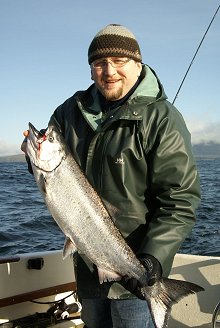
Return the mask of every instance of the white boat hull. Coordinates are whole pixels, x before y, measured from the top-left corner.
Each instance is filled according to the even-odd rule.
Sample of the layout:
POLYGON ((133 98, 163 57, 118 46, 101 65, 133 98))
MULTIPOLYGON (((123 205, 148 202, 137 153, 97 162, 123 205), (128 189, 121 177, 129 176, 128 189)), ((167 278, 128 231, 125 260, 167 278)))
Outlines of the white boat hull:
MULTIPOLYGON (((25 254, 9 259, 0 259, 0 324, 6 322, 32 314, 46 312, 51 306, 51 304, 40 304, 32 303, 31 300, 39 300, 44 302, 55 301, 71 294, 75 287, 75 279, 72 260, 71 258, 64 260, 62 258, 62 251, 47 252, 30 254, 25 254), (28 259, 43 259, 44 263, 42 269, 28 269, 28 259)), ((220 257, 213 257, 177 254, 175 258, 174 263, 170 277, 177 279, 190 281, 198 284, 205 288, 205 292, 200 293, 186 297, 173 307, 172 314, 169 324, 169 328, 180 328, 191 327, 210 328, 214 309, 220 300, 220 257)), ((74 319, 68 322, 62 322, 62 327, 84 327, 81 319, 74 319)), ((75 301, 71 295, 67 300, 71 303, 75 301)))

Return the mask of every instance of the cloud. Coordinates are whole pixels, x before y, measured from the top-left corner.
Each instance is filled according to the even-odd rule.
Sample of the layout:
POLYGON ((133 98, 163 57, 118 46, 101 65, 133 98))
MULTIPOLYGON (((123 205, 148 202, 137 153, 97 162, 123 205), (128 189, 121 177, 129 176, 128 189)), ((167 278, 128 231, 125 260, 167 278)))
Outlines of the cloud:
POLYGON ((220 122, 206 122, 197 120, 195 121, 191 121, 187 123, 187 125, 192 137, 192 143, 195 144, 212 141, 218 143, 220 143, 220 122))
POLYGON ((19 154, 21 153, 20 146, 15 144, 11 144, 7 142, 4 140, 0 139, 0 156, 7 156, 12 155, 19 154))

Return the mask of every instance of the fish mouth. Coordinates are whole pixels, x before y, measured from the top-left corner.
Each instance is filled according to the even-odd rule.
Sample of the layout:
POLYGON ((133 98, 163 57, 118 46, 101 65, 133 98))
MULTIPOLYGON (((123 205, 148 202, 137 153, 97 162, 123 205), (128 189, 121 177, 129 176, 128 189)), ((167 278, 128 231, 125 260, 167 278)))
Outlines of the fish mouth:
POLYGON ((49 157, 45 158, 44 155, 42 158, 41 153, 42 145, 47 139, 47 137, 46 130, 40 130, 42 131, 37 130, 33 124, 29 122, 28 127, 29 125, 29 133, 28 137, 29 145, 29 156, 33 165, 37 168, 46 173, 52 172, 57 169, 65 158, 65 156, 62 156, 57 159, 59 160, 53 160, 53 158, 49 157))
POLYGON ((40 131, 37 130, 33 124, 29 122, 29 140, 32 147, 37 152, 39 156, 41 145, 46 139, 46 130, 40 131))
POLYGON ((42 138, 43 135, 35 128, 33 124, 29 122, 28 127, 29 125, 29 133, 28 137, 30 144, 30 145, 34 151, 38 153, 39 149, 39 139, 42 138))
POLYGON ((29 125, 29 130, 31 130, 33 134, 36 138, 37 139, 38 139, 43 136, 43 134, 35 128, 33 124, 30 122, 29 121, 28 127, 29 125))
POLYGON ((29 129, 33 132, 36 137, 37 137, 39 131, 37 131, 37 130, 31 122, 29 122, 28 127, 29 125, 29 129))
POLYGON ((29 122, 28 127, 29 125, 29 133, 28 137, 29 143, 34 152, 37 152, 38 146, 37 147, 38 142, 38 138, 39 132, 32 124, 32 123, 29 122))

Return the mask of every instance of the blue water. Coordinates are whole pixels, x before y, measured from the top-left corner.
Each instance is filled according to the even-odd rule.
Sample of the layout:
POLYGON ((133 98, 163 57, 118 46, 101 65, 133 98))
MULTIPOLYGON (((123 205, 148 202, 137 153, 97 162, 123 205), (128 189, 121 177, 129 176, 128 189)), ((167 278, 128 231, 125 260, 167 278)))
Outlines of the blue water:
MULTIPOLYGON (((5 256, 33 252, 55 250, 63 248, 64 236, 50 215, 37 188, 36 184, 32 175, 27 172, 26 163, 0 163, 0 256, 5 256)), ((214 160, 198 160, 197 162, 200 175, 202 194, 202 201, 197 213, 197 222, 192 232, 182 246, 181 251, 182 253, 220 256, 220 159, 214 160)))

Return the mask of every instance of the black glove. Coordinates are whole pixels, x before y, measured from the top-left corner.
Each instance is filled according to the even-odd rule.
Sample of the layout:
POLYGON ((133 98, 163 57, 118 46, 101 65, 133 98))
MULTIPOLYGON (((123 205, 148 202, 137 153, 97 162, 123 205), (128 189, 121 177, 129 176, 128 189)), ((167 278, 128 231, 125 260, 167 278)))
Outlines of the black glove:
MULTIPOLYGON (((162 269, 161 265, 157 259, 151 255, 146 254, 142 254, 138 256, 138 257, 143 266, 146 268, 147 272, 146 271, 147 277, 147 286, 151 286, 161 277, 162 273, 162 269)), ((141 292, 141 288, 145 286, 136 279, 134 278, 129 278, 123 277, 120 282, 121 285, 139 298, 141 299, 145 299, 141 292)))
POLYGON ((147 270, 148 280, 148 286, 152 286, 162 275, 162 268, 160 263, 154 256, 146 254, 143 254, 138 257, 140 261, 147 270))

